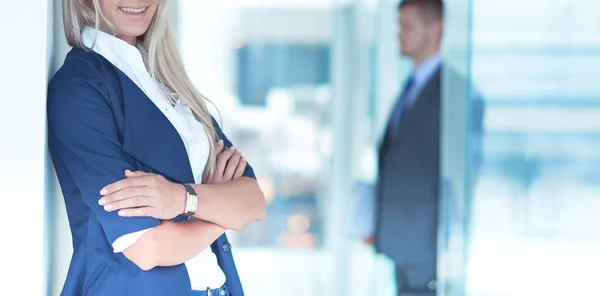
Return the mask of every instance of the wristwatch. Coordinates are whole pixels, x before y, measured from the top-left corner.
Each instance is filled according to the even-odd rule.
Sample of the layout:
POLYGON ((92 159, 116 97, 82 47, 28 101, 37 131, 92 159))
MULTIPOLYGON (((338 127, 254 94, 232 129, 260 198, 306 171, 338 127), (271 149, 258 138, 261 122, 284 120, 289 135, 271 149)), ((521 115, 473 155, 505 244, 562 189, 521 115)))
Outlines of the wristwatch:
POLYGON ((195 215, 196 211, 197 211, 198 201, 197 193, 196 192, 190 184, 183 184, 186 190, 186 200, 185 207, 183 215, 187 217, 189 217, 195 215))

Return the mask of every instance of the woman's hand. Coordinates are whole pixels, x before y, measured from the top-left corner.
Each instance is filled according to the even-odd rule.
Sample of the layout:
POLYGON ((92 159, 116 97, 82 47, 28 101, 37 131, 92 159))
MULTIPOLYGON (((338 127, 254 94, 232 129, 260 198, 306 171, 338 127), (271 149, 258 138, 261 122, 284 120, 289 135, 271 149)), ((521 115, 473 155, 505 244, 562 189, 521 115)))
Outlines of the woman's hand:
MULTIPOLYGON (((159 175, 139 171, 135 172, 125 171, 126 178, 105 187, 101 192, 103 196, 99 202, 107 212, 119 211, 118 214, 125 217, 148 216, 164 220, 169 220, 183 213, 185 206, 185 188, 180 184, 171 182, 159 175)), ((246 160, 242 157, 240 152, 233 148, 223 150, 225 144, 221 140, 217 144, 217 157, 215 171, 211 179, 206 182, 210 184, 218 184, 242 177, 247 164, 246 160)))
POLYGON ((233 180, 241 177, 243 174, 247 164, 246 160, 242 157, 239 151, 232 147, 224 150, 224 144, 222 140, 217 143, 217 147, 216 151, 219 153, 216 160, 216 164, 215 171, 211 179, 206 181, 209 184, 217 184, 233 180))
POLYGON ((98 202, 107 212, 119 211, 118 214, 125 217, 148 216, 164 220, 168 220, 176 217, 184 212, 186 191, 183 185, 171 182, 159 175, 143 172, 132 172, 127 170, 125 173, 126 178, 109 185, 104 188, 101 192, 102 197, 98 202))

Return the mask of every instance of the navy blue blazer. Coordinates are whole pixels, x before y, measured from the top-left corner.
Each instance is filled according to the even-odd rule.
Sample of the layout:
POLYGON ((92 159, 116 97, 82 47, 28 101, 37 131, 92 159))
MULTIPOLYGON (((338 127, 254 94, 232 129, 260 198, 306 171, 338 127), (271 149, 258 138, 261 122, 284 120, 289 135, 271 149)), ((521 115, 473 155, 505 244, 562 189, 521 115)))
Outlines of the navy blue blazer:
MULTIPOLYGON (((102 187, 124 178, 124 170, 139 170, 159 174, 171 181, 181 183, 193 183, 194 179, 185 147, 175 128, 147 96, 123 73, 97 53, 75 48, 68 55, 62 67, 54 76, 49 84, 47 108, 48 116, 48 145, 65 200, 72 235, 74 251, 67 277, 61 295, 68 296, 94 295, 187 296, 191 295, 191 285, 185 264, 169 267, 157 267, 144 272, 121 253, 113 253, 111 244, 122 235, 159 225, 160 221, 150 217, 125 218, 105 211, 98 203, 102 187)), ((226 286, 233 296, 244 295, 231 252, 231 247, 225 233, 210 246, 226 276, 226 286)), ((213 119, 218 134, 227 147, 232 146, 213 119)), ((243 176, 255 178, 252 168, 248 165, 243 176)), ((184 216, 173 219, 177 222, 184 221, 184 216)))

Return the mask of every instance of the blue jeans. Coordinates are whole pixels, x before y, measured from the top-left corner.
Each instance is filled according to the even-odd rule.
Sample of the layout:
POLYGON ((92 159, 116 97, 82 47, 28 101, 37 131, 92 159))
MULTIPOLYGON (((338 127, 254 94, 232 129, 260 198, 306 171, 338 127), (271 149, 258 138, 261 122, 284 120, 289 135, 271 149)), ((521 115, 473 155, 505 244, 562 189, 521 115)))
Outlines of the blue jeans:
POLYGON ((211 289, 210 294, 210 295, 208 290, 200 291, 193 290, 191 296, 229 296, 231 295, 229 293, 225 286, 224 286, 218 289, 211 289))

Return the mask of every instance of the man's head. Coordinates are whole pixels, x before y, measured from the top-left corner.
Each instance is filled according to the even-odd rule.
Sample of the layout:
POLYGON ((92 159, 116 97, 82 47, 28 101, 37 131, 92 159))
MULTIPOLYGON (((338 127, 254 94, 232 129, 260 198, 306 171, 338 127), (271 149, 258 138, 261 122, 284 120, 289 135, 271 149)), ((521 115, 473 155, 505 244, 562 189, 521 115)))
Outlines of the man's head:
POLYGON ((417 64, 422 62, 440 50, 440 46, 443 29, 443 4, 442 0, 402 0, 399 5, 399 36, 402 55, 409 57, 417 64))

